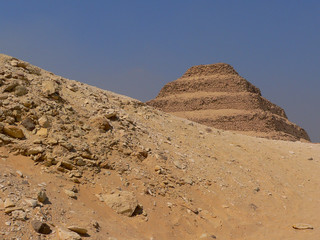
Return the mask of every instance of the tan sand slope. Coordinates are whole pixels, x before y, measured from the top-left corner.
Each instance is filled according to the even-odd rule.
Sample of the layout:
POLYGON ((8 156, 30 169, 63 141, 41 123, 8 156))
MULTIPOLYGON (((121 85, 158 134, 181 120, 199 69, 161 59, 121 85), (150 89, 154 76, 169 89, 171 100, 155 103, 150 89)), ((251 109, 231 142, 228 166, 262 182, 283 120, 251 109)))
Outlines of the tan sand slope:
POLYGON ((136 100, 74 81, 63 78, 8 56, 0 55, 1 102, 0 147, 0 239, 99 239, 104 240, 221 239, 318 239, 320 234, 320 176, 320 144, 263 139, 215 129, 162 112, 136 100), (86 230, 87 234, 80 235, 67 229, 79 230, 86 230), (51 231, 44 234, 45 228, 38 224, 46 224, 51 231))

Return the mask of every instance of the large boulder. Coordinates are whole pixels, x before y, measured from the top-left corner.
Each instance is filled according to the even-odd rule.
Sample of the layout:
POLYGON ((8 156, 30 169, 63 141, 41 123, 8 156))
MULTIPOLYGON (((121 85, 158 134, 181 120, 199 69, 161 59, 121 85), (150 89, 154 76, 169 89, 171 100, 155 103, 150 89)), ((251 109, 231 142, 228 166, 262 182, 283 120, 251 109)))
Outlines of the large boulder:
POLYGON ((21 128, 20 128, 16 126, 10 125, 8 125, 3 128, 3 132, 7 135, 14 138, 23 139, 25 136, 21 128))
POLYGON ((138 202, 135 196, 132 192, 124 191, 117 191, 116 193, 110 194, 106 194, 102 195, 102 198, 107 205, 119 214, 121 214, 130 217, 132 216, 138 206, 138 202))

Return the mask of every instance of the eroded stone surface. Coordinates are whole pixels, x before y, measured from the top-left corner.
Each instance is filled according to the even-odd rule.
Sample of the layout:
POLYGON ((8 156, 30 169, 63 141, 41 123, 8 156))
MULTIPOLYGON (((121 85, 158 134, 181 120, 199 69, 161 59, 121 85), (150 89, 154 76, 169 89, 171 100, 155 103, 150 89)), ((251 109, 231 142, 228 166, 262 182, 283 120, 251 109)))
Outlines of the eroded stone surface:
POLYGON ((206 125, 221 129, 235 131, 250 135, 269 138, 295 141, 300 139, 309 141, 310 140, 305 130, 288 120, 284 110, 261 96, 260 90, 238 74, 230 65, 223 63, 193 66, 180 78, 165 85, 155 99, 147 102, 147 104, 166 112, 206 125))
POLYGON ((132 192, 124 191, 117 191, 116 193, 110 194, 104 194, 102 197, 105 203, 111 208, 118 213, 129 217, 132 216, 138 205, 138 202, 135 196, 132 192))

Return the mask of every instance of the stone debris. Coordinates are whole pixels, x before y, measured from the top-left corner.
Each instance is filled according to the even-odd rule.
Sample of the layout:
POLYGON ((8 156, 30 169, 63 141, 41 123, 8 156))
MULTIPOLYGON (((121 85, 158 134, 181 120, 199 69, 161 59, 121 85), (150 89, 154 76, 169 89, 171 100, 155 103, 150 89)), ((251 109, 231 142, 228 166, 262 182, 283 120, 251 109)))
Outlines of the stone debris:
POLYGON ((94 220, 90 222, 92 223, 91 224, 94 228, 96 232, 99 232, 101 228, 100 224, 96 221, 94 220))
POLYGON ((46 116, 42 116, 42 117, 38 119, 39 125, 44 128, 49 128, 50 126, 50 122, 46 116))
POLYGON ((297 223, 299 224, 295 224, 292 226, 294 229, 301 230, 305 230, 309 229, 310 230, 314 229, 314 227, 312 225, 303 223, 297 223))
POLYGON ((7 125, 9 126, 4 126, 4 129, 3 130, 5 134, 9 136, 14 138, 23 139, 25 136, 23 132, 19 127, 15 126, 7 125))
POLYGON ((11 208, 16 206, 14 202, 9 198, 6 198, 4 202, 4 207, 7 208, 11 208))
POLYGON ((40 128, 37 132, 36 135, 42 137, 47 137, 48 135, 48 129, 44 128, 40 128))
POLYGON ((42 90, 45 95, 45 96, 50 97, 48 96, 58 95, 58 84, 55 82, 51 80, 51 81, 49 80, 45 80, 47 81, 43 81, 42 86, 42 90))
POLYGON ((216 236, 211 234, 203 233, 200 237, 200 239, 209 239, 207 240, 212 239, 217 239, 217 237, 216 236))
POLYGON ((57 231, 58 239, 61 240, 81 240, 81 236, 77 233, 76 232, 61 228, 58 228, 57 231))
POLYGON ((19 97, 20 96, 22 96, 28 93, 28 91, 26 87, 24 86, 18 86, 14 88, 15 92, 15 95, 19 97))
POLYGON ((65 189, 64 191, 66 194, 67 195, 71 198, 76 199, 77 199, 77 197, 76 193, 70 190, 65 189))
POLYGON ((16 172, 19 177, 23 178, 24 176, 22 172, 18 170, 16 172))
POLYGON ((27 220, 27 216, 26 212, 25 212, 22 210, 16 210, 12 212, 12 217, 14 220, 18 220, 23 221, 27 220))
POLYGON ((31 130, 35 129, 36 125, 35 123, 31 118, 27 117, 25 119, 21 121, 21 125, 25 127, 28 131, 33 131, 31 130))
POLYGON ((45 203, 48 199, 47 194, 46 196, 46 191, 42 190, 38 192, 37 197, 38 201, 42 203, 45 203))
POLYGON ((34 208, 38 205, 38 201, 34 199, 24 199, 24 202, 29 206, 33 208, 34 208))
POLYGON ((67 228, 71 231, 73 231, 81 235, 83 235, 87 234, 88 230, 85 228, 80 227, 76 226, 70 226, 67 228))
POLYGON ((126 216, 131 217, 135 211, 138 206, 138 202, 136 198, 132 192, 124 191, 118 191, 112 194, 106 194, 102 195, 102 197, 105 203, 111 208, 118 213, 126 216))
POLYGON ((51 229, 49 225, 43 222, 37 220, 33 220, 32 222, 31 220, 31 224, 34 230, 38 233, 45 234, 49 234, 51 233, 51 229))

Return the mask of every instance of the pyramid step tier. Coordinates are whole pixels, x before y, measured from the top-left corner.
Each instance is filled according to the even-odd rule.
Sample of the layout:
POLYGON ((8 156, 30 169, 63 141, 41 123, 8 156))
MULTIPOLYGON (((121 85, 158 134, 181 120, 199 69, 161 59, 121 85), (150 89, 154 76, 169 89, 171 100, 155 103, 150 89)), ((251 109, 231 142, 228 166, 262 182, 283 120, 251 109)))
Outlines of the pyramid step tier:
POLYGON ((205 110, 211 109, 213 110, 224 109, 261 110, 268 111, 272 113, 280 116, 286 118, 286 115, 283 109, 272 103, 258 94, 250 93, 246 92, 240 93, 217 93, 198 92, 194 93, 184 93, 155 99, 148 102, 148 104, 154 107, 162 110, 166 112, 171 112, 205 110))
POLYGON ((222 109, 218 110, 202 110, 194 111, 172 112, 172 114, 181 117, 186 118, 192 121, 219 129, 235 131, 242 132, 244 135, 247 132, 256 132, 255 137, 260 135, 256 133, 262 133, 261 136, 270 136, 267 138, 278 139, 271 136, 275 136, 276 135, 271 133, 280 132, 279 139, 285 139, 280 137, 282 136, 291 135, 290 140, 299 140, 304 139, 310 141, 309 137, 305 130, 283 117, 274 114, 259 110, 255 111, 251 111, 232 109, 222 109))
POLYGON ((248 92, 255 93, 261 95, 260 89, 256 87, 247 81, 243 78, 239 76, 231 76, 233 77, 225 76, 220 77, 216 77, 213 81, 211 77, 187 78, 182 78, 175 81, 169 83, 164 86, 157 97, 163 97, 183 93, 206 92, 248 92))

